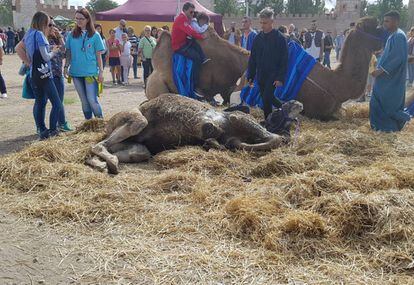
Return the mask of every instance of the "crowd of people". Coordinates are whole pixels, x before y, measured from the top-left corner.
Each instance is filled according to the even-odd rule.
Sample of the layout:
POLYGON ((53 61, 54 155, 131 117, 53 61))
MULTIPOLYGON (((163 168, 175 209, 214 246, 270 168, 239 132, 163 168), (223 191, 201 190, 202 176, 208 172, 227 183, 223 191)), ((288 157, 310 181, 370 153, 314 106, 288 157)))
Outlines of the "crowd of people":
MULTIPOLYGON (((23 63, 20 73, 25 76, 24 96, 34 99, 33 115, 40 140, 58 135, 60 131, 71 131, 72 129, 66 118, 63 104, 66 77, 68 82, 73 82, 82 104, 82 109, 85 119, 103 118, 103 111, 99 101, 99 95, 102 90, 104 68, 109 65, 113 85, 128 85, 131 67, 134 79, 139 79, 138 66, 142 64, 144 88, 152 69, 152 54, 162 31, 170 29, 167 25, 161 28, 146 26, 139 34, 124 20, 120 20, 119 26, 110 29, 108 38, 105 37, 102 26, 94 23, 88 10, 83 8, 75 13, 75 26, 71 29, 58 29, 52 18, 43 12, 37 12, 33 17, 30 29, 26 32, 23 28, 17 31, 8 28, 6 32, 0 29, 0 65, 2 65, 3 55, 17 53, 23 63), (45 111, 48 100, 52 105, 48 128, 45 123, 45 111)), ((340 56, 348 31, 344 31, 333 37, 330 30, 324 32, 318 28, 316 21, 312 21, 310 28, 299 31, 294 25, 274 27, 274 15, 272 9, 265 9, 260 13, 261 29, 260 33, 252 27, 252 20, 248 17, 243 17, 240 30, 233 22, 222 37, 226 40, 251 52, 247 76, 250 84, 257 80, 264 103, 265 117, 270 114, 273 108, 281 106, 281 102, 273 95, 276 88, 283 85, 288 63, 288 41, 294 41, 300 45, 316 60, 330 69, 331 65, 330 59, 332 50, 336 51, 336 59, 340 61, 340 56)), ((203 52, 196 40, 202 40, 206 37, 205 32, 209 26, 209 17, 204 13, 197 13, 193 4, 188 2, 183 5, 183 10, 176 18, 172 26, 172 47, 174 52, 192 60, 195 92, 197 92, 199 73, 201 66, 210 60, 203 52)), ((389 43, 395 34, 398 39, 406 35, 398 28, 399 15, 394 13, 385 17, 392 25, 388 27, 391 34, 382 52, 377 53, 371 60, 367 89, 376 99, 373 109, 381 104, 378 94, 387 102, 392 94, 384 94, 379 85, 384 84, 383 88, 387 89, 386 83, 393 71, 386 61, 388 52, 396 56, 402 52, 414 56, 414 28, 410 30, 408 42, 405 43, 406 50, 397 50, 389 43)), ((408 82, 412 87, 414 80, 414 64, 408 64, 408 82)), ((6 86, 0 71, 0 94, 3 99, 7 97, 6 86)), ((410 119, 401 114, 396 120, 405 121, 410 119)), ((405 76, 404 69, 397 76, 405 76)), ((383 130, 376 124, 373 129, 383 130)), ((356 25, 351 23, 350 30, 356 25)), ((405 95, 405 77, 403 91, 405 95)))

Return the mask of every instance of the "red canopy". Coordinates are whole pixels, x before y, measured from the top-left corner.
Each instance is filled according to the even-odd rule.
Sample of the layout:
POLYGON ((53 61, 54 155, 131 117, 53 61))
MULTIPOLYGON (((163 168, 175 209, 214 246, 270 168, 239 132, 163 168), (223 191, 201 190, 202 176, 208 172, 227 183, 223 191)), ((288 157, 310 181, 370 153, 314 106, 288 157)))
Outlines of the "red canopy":
POLYGON ((182 10, 182 5, 187 1, 192 3, 195 5, 196 11, 207 13, 214 24, 215 29, 220 35, 223 33, 222 20, 222 16, 211 11, 204 7, 196 0, 182 0, 184 1, 176 0, 129 0, 124 4, 114 9, 108 11, 96 13, 96 20, 101 21, 118 21, 121 19, 132 21, 155 22, 173 22, 177 12, 182 10))

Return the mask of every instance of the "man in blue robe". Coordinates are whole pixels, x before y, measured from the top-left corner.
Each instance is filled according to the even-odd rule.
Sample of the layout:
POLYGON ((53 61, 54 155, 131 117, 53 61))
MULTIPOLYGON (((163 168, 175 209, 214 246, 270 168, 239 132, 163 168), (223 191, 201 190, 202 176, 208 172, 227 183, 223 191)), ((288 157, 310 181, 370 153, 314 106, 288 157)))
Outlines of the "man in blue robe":
POLYGON ((245 16, 242 21, 242 27, 243 33, 241 39, 241 47, 245 48, 246 50, 251 51, 255 37, 257 36, 257 32, 255 31, 251 28, 252 24, 251 18, 246 16, 245 16))
POLYGON ((400 131, 410 119, 410 115, 403 111, 404 107, 405 97, 407 61, 407 40, 403 31, 399 29, 400 15, 397 11, 392 11, 384 14, 384 27, 390 34, 385 47, 383 54, 378 63, 377 69, 371 74, 376 78, 373 88, 373 94, 370 103, 370 118, 371 128, 376 131, 391 132, 400 131))

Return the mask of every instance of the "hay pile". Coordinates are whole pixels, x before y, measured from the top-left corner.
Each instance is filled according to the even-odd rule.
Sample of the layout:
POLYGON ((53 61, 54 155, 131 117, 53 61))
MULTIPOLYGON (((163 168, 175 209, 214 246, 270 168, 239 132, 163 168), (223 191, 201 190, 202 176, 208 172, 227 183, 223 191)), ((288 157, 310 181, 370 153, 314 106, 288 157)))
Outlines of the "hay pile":
POLYGON ((113 281, 151 283, 241 283, 342 284, 413 284, 414 234, 414 130, 412 125, 399 134, 375 134, 369 130, 367 105, 348 105, 338 121, 325 123, 303 119, 298 145, 285 147, 260 155, 243 152, 204 151, 196 146, 160 153, 150 163, 123 166, 120 175, 112 177, 93 170, 83 164, 90 145, 102 138, 102 124, 97 122, 79 129, 78 133, 34 144, 22 151, 3 158, 0 163, 0 176, 1 202, 14 212, 45 220, 71 235, 82 233, 85 238, 78 250, 95 258, 97 263, 77 276, 79 282, 109 282, 113 281))

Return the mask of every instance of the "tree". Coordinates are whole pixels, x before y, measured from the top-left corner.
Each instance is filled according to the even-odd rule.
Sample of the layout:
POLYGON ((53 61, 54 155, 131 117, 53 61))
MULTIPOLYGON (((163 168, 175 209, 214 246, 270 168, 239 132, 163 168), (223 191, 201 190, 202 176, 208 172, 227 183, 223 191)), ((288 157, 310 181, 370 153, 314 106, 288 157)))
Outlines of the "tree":
POLYGON ((86 4, 86 8, 94 15, 98 12, 107 11, 115 8, 119 6, 117 3, 111 0, 91 0, 86 4))
POLYGON ((269 7, 273 9, 276 15, 281 13, 284 12, 285 8, 284 4, 284 0, 257 0, 250 5, 250 6, 252 9, 253 16, 254 15, 256 15, 261 12, 260 11, 266 7, 269 7))
POLYGON ((286 5, 288 13, 291 14, 316 14, 323 13, 325 9, 325 1, 321 0, 288 0, 286 5))
POLYGON ((13 25, 13 21, 12 4, 12 0, 0 0, 0 16, 1 14, 0 21, 0 26, 9 26, 13 25))
POLYGON ((237 15, 239 11, 239 5, 237 0, 215 0, 214 2, 215 8, 215 12, 216 12, 223 15, 223 16, 226 15, 230 16, 231 15, 237 15))
POLYGON ((401 23, 400 25, 402 29, 407 28, 408 18, 408 7, 404 5, 403 0, 377 0, 376 2, 367 5, 366 12, 367 15, 375 17, 382 21, 384 14, 392 10, 394 10, 398 11, 401 15, 401 23))

